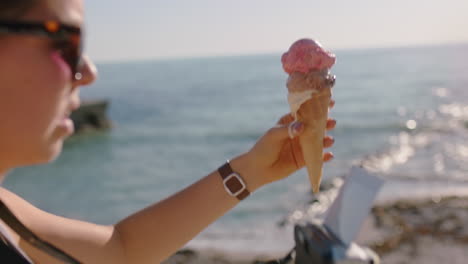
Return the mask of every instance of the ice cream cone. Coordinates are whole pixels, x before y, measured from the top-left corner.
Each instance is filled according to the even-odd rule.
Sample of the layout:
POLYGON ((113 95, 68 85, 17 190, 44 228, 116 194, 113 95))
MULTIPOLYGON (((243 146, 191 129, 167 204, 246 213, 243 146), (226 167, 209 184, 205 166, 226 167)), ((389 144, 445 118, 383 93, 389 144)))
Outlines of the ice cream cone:
POLYGON ((288 93, 288 102, 292 113, 296 120, 300 121, 304 124, 305 130, 299 137, 299 141, 302 151, 310 182, 314 193, 318 193, 322 176, 323 158, 323 140, 325 135, 328 116, 328 111, 331 95, 331 90, 335 81, 335 77, 329 73, 330 68, 334 65, 336 59, 335 55, 323 49, 319 43, 311 39, 300 39, 291 45, 288 51, 282 55, 281 61, 285 72, 290 75, 287 81, 288 93))
POLYGON ((326 125, 328 117, 328 109, 331 96, 331 88, 325 88, 319 93, 313 94, 313 97, 302 104, 297 112, 297 120, 301 121, 304 125, 304 131, 299 138, 299 140, 310 181, 314 193, 318 193, 322 175, 323 159, 323 155, 317 155, 317 153, 323 153, 323 140, 326 130, 326 125))

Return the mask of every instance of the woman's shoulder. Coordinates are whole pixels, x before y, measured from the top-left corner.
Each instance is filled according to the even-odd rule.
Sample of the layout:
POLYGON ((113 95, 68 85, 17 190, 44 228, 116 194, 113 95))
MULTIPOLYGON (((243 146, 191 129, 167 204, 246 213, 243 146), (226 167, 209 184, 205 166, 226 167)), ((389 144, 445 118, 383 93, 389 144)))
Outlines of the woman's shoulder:
POLYGON ((26 202, 26 201, 16 194, 12 192, 4 187, 0 187, 0 200, 4 202, 4 203, 8 205, 13 203, 17 203, 26 202), (22 200, 24 201, 21 201, 22 200))
POLYGON ((18 195, 3 187, 0 187, 0 205, 5 207, 26 227, 31 230, 36 230, 40 226, 44 224, 40 223, 47 220, 47 212, 41 210, 22 198, 18 195))
MULTIPOLYGON (((17 195, 10 191, 0 186, 0 232, 10 241, 17 245, 20 239, 18 235, 14 232, 12 232, 11 228, 7 225, 3 219, 6 210, 11 211, 16 217, 18 214, 25 215, 20 213, 27 210, 22 208, 27 208, 27 204, 25 207, 24 203, 28 203, 26 201, 17 195)), ((24 216, 20 218, 25 218, 24 216)))
POLYGON ((36 213, 40 210, 39 209, 18 195, 3 187, 0 187, 0 200, 22 221, 27 219, 32 214, 36 213))

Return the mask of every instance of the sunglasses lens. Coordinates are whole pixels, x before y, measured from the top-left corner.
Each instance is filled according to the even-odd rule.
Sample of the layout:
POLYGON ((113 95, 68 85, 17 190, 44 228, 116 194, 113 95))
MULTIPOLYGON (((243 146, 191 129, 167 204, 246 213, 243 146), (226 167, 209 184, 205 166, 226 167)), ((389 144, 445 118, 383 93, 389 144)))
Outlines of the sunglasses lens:
POLYGON ((80 69, 82 65, 82 53, 81 46, 82 48, 81 36, 79 35, 74 35, 70 37, 70 52, 69 56, 70 66, 71 66, 73 70, 73 74, 76 76, 79 72, 80 69))
POLYGON ((66 61, 70 68, 75 79, 81 79, 81 75, 79 71, 83 63, 82 60, 80 35, 74 35, 69 37, 66 41, 61 42, 58 48, 60 51, 62 58, 66 61))

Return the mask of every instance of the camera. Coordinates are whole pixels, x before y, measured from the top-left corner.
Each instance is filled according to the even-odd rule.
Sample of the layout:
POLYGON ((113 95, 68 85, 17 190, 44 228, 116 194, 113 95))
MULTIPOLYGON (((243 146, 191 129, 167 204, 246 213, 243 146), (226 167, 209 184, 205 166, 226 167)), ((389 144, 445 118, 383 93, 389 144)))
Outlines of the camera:
POLYGON ((294 229, 295 245, 295 255, 293 263, 298 264, 379 264, 380 262, 378 255, 368 248, 362 247, 354 243, 348 245, 343 242, 325 225, 310 222, 304 225, 296 225, 294 229))

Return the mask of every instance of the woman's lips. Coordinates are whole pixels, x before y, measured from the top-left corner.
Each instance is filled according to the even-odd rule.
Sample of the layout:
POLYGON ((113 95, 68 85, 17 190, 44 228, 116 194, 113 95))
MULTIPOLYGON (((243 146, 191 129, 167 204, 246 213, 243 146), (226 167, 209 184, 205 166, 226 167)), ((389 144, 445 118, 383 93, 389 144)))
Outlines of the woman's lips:
POLYGON ((60 120, 58 127, 66 131, 69 135, 73 134, 74 130, 74 124, 70 117, 68 116, 64 116, 62 120, 60 120))
POLYGON ((78 100, 74 100, 76 101, 73 101, 70 107, 63 117, 59 122, 59 123, 58 127, 67 132, 65 133, 68 135, 69 135, 73 134, 75 129, 74 124, 71 118, 70 117, 72 112, 76 110, 80 107, 80 101, 78 100))

